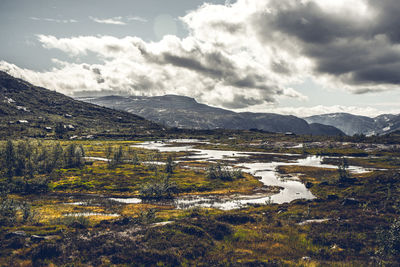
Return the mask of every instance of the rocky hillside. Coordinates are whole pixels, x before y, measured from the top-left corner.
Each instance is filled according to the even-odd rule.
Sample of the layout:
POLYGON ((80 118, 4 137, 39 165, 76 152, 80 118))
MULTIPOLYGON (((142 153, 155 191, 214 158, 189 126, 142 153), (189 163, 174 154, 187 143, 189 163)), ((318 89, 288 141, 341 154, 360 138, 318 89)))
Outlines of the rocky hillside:
POLYGON ((119 111, 76 100, 59 93, 43 88, 37 87, 25 81, 13 77, 5 73, 0 71, 0 136, 5 137, 21 137, 28 136, 33 137, 42 136, 53 136, 57 125, 59 132, 69 138, 91 137, 92 135, 105 136, 138 136, 159 134, 161 131, 161 127, 140 117, 127 112, 119 111))

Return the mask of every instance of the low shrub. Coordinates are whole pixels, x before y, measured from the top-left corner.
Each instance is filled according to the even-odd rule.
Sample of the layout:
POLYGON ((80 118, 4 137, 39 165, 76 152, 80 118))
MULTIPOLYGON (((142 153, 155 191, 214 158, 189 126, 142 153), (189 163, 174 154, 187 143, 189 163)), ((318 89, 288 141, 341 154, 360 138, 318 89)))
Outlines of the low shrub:
POLYGON ((219 164, 214 164, 209 166, 206 173, 207 177, 208 178, 212 179, 229 180, 229 181, 234 179, 243 177, 242 171, 239 169, 234 168, 230 168, 227 166, 222 166, 222 165, 218 163, 219 164))
POLYGON ((177 192, 177 186, 175 183, 171 182, 169 176, 164 175, 160 175, 160 176, 155 177, 155 181, 154 181, 147 183, 140 188, 140 193, 139 197, 143 199, 170 199, 174 197, 174 194, 178 193, 177 192))
POLYGON ((14 225, 19 222, 24 222, 22 223, 31 222, 35 220, 36 214, 32 211, 31 206, 28 202, 22 202, 12 199, 7 196, 2 196, 0 199, 0 226, 5 226, 14 225))

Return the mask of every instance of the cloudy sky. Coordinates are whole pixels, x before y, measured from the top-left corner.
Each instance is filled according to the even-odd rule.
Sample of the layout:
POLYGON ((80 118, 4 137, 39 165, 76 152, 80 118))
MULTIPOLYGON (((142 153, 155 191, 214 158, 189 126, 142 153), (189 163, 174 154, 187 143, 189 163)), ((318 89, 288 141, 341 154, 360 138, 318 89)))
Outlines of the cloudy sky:
POLYGON ((393 0, 196 0, 0 0, 0 69, 35 84, 73 96, 111 94, 155 95, 176 94, 193 97, 200 102, 237 111, 271 112, 304 116, 323 113, 344 112, 374 116, 384 113, 400 113, 400 1, 393 0))

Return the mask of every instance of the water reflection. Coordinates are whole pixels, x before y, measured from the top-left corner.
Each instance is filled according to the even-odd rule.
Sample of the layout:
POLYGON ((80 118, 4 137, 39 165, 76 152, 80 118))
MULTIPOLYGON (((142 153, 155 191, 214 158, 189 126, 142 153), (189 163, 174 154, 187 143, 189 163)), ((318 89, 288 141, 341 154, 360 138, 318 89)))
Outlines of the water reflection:
MULTIPOLYGON (((192 152, 191 156, 185 157, 192 160, 207 161, 211 162, 221 160, 233 161, 239 158, 247 157, 257 154, 268 154, 286 156, 293 156, 293 160, 279 161, 279 157, 275 157, 276 161, 268 162, 261 162, 257 159, 256 162, 244 163, 236 165, 244 169, 243 171, 259 177, 264 186, 277 186, 283 188, 279 193, 273 194, 265 194, 256 193, 252 195, 218 196, 185 196, 176 198, 173 204, 179 209, 185 209, 195 207, 205 207, 216 208, 225 210, 236 209, 253 204, 283 203, 290 202, 297 199, 314 199, 315 197, 295 175, 290 176, 290 179, 282 178, 277 171, 278 167, 284 165, 292 165, 336 169, 338 166, 327 164, 322 164, 323 157, 314 156, 314 155, 299 159, 297 154, 252 152, 245 152, 203 149, 194 149, 194 144, 187 145, 185 141, 173 140, 173 142, 144 142, 140 144, 134 145, 134 147, 157 150, 161 152, 192 152), (176 143, 182 144, 184 145, 176 145, 176 143)), ((113 198, 110 200, 132 204, 141 203, 141 200, 137 198, 126 199, 118 198, 113 198)), ((349 166, 349 171, 358 173, 371 171, 372 170, 356 166, 349 166)))

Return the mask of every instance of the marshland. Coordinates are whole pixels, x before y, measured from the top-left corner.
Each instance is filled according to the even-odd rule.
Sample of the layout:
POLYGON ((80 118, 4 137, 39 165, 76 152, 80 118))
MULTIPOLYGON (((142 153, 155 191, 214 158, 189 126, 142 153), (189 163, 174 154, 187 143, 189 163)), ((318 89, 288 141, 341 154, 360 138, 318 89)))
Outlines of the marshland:
POLYGON ((189 136, 141 140, 73 140, 27 139, 2 141, 1 146, 2 159, 1 204, 1 264, 28 265, 129 265, 140 258, 140 265, 226 265, 349 266, 385 264, 390 265, 398 262, 397 239, 400 154, 398 143, 368 138, 362 143, 347 139, 295 136, 291 137, 281 134, 263 134, 249 132, 222 137, 217 135, 189 136))

